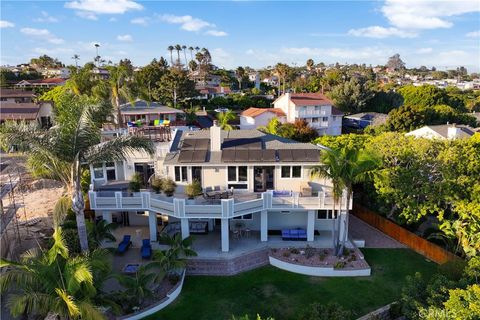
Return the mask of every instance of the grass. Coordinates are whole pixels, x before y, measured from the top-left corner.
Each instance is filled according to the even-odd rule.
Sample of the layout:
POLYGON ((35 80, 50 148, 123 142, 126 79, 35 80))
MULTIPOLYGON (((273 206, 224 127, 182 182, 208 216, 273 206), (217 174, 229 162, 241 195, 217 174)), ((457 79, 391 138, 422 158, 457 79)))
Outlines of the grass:
POLYGON ((259 313, 262 317, 273 316, 276 320, 287 319, 298 319, 298 315, 312 302, 326 303, 335 302, 352 311, 354 319, 393 301, 399 298, 406 276, 413 274, 418 271, 427 276, 432 274, 438 268, 435 263, 426 261, 425 258, 408 249, 362 249, 366 259, 372 268, 372 277, 338 278, 322 278, 299 275, 268 266, 230 277, 198 276, 191 276, 186 278, 182 292, 175 302, 163 310, 147 318, 164 320, 175 319, 231 319, 232 315, 238 316, 248 314, 252 317, 259 313))

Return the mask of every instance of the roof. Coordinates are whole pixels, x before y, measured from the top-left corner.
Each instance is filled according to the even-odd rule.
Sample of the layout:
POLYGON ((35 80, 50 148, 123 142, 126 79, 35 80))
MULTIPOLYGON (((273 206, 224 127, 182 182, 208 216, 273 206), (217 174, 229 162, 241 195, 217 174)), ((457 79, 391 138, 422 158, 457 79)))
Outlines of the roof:
POLYGON ((0 120, 4 121, 7 120, 22 120, 20 119, 28 120, 32 120, 36 119, 40 106, 36 104, 32 103, 22 103, 6 102, 2 102, 0 110, 0 120))
POLYGON ((134 105, 128 103, 120 105, 121 113, 125 115, 142 114, 166 114, 179 113, 183 114, 184 112, 181 110, 165 106, 157 102, 151 102, 150 105, 144 100, 137 100, 134 105))
POLYGON ((286 116, 286 115, 282 109, 278 108, 256 108, 252 107, 245 110, 240 115, 245 116, 254 118, 264 113, 268 112, 273 113, 278 116, 286 116))
POLYGON ((31 97, 31 98, 35 97, 35 95, 33 91, 28 91, 16 89, 11 89, 1 88, 0 91, 0 97, 10 98, 21 97, 31 97))
POLYGON ((290 100, 296 105, 308 106, 319 105, 332 105, 333 107, 333 102, 325 96, 323 94, 317 93, 290 93, 290 100))
POLYGON ((231 93, 231 89, 228 87, 200 87, 196 89, 202 94, 229 94, 231 93))
POLYGON ((361 112, 363 113, 358 113, 345 116, 347 118, 357 119, 368 120, 372 120, 376 118, 385 118, 389 115, 383 113, 375 112, 361 112))
MULTIPOLYGON (((446 125, 431 125, 420 128, 407 133, 409 135, 414 132, 424 128, 428 128, 441 136, 445 138, 448 138, 448 128, 454 126, 449 124, 444 124, 446 125)), ((468 138, 472 136, 475 132, 476 131, 472 128, 468 126, 464 125, 455 125, 456 128, 459 129, 458 134, 457 132, 456 138, 468 138)))
MULTIPOLYGON (((180 155, 182 153, 192 159, 202 159, 196 162, 203 164, 223 164, 231 162, 241 162, 238 158, 240 154, 249 156, 249 153, 258 157, 263 157, 262 160, 254 161, 249 162, 276 163, 280 162, 279 157, 287 153, 290 155, 293 153, 306 156, 292 157, 289 162, 318 162, 320 158, 320 147, 309 143, 303 143, 262 132, 258 130, 253 129, 251 130, 241 130, 221 131, 221 145, 222 151, 209 151, 210 141, 210 130, 188 131, 182 131, 178 130, 177 134, 172 143, 170 151, 165 157, 164 164, 168 165, 173 164, 185 163, 180 155), (227 153, 235 159, 231 161, 224 160, 227 153), (202 140, 198 143, 192 143, 193 140, 202 140), (205 147, 199 148, 199 144, 205 147), (194 158, 197 156, 202 156, 199 158, 194 158)), ((187 163, 196 163, 193 160, 187 163)))
POLYGON ((23 80, 18 83, 17 84, 17 85, 25 83, 28 84, 61 84, 65 82, 66 80, 67 79, 59 78, 49 78, 47 79, 26 80, 23 80))

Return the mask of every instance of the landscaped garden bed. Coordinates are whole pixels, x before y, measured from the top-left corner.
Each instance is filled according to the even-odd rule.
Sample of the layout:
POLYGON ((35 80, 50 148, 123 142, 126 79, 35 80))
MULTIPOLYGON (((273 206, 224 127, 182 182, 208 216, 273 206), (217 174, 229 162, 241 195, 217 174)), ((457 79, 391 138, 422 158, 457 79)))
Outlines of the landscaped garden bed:
POLYGON ((345 248, 343 256, 339 257, 336 256, 333 249, 314 248, 308 246, 305 248, 275 248, 270 250, 270 256, 279 260, 292 264, 314 267, 325 267, 337 269, 362 269, 370 267, 363 258, 362 253, 357 249, 351 249, 345 248))

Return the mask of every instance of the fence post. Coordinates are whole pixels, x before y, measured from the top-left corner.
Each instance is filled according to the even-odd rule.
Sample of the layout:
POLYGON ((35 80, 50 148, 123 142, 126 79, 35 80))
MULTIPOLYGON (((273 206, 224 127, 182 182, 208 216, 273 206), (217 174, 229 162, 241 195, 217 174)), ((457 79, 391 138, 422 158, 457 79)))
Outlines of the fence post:
POLYGON ((115 198, 116 204, 116 208, 122 208, 122 192, 117 192, 119 191, 115 192, 115 198))
POLYGON ((90 207, 91 209, 95 209, 97 208, 97 204, 96 201, 97 195, 95 191, 90 191, 88 192, 89 198, 90 207))

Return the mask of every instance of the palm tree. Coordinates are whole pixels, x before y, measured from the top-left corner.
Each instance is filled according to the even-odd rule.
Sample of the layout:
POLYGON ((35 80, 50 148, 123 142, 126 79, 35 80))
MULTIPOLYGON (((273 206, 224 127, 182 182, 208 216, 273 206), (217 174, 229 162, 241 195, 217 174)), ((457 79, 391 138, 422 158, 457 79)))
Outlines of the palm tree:
POLYGON ((99 105, 93 103, 90 98, 74 96, 66 96, 56 107, 55 126, 47 130, 41 129, 33 124, 21 123, 4 123, 0 130, 0 143, 7 145, 19 145, 26 151, 32 168, 40 173, 43 177, 61 181, 64 185, 72 203, 71 208, 75 213, 81 248, 83 252, 88 251, 87 233, 84 212, 84 198, 81 186, 82 165, 89 165, 112 161, 122 161, 134 151, 144 151, 150 154, 154 153, 153 145, 150 140, 132 135, 117 137, 109 141, 101 142, 101 133, 98 116, 99 105))
POLYGON ((173 67, 173 50, 175 49, 171 44, 170 47, 169 45, 167 49, 170 53, 171 64, 173 67))
POLYGON ((121 129, 124 125, 122 118, 120 104, 120 99, 122 98, 127 99, 134 106, 135 102, 136 95, 133 93, 131 81, 130 83, 129 80, 132 76, 128 68, 123 65, 109 67, 109 71, 110 75, 108 81, 110 88, 110 94, 112 105, 114 105, 117 113, 117 126, 121 129))
POLYGON ((175 49, 177 52, 177 66, 180 66, 181 62, 180 61, 180 51, 182 51, 182 46, 178 44, 176 46, 175 44, 175 49))
POLYGON ((341 196, 344 189, 346 192, 346 203, 345 207, 346 213, 345 226, 344 224, 345 231, 341 240, 341 245, 338 250, 337 254, 341 255, 345 246, 348 232, 349 214, 349 206, 354 184, 366 181, 370 177, 375 174, 380 164, 380 159, 371 152, 364 149, 343 148, 339 150, 326 149, 322 150, 321 165, 313 167, 311 171, 311 177, 316 177, 329 178, 332 182, 333 186, 334 204, 341 196))
POLYGON ((75 61, 75 65, 77 69, 78 67, 78 61, 80 58, 81 57, 77 54, 75 54, 72 56, 72 59, 76 60, 75 61))
POLYGON ((194 48, 191 46, 187 49, 190 51, 190 55, 191 57, 190 61, 193 61, 193 52, 194 48))
POLYGON ((112 232, 118 225, 114 223, 109 223, 105 220, 102 220, 96 223, 90 222, 87 225, 88 234, 90 238, 90 241, 94 243, 98 247, 102 241, 106 239, 112 241, 116 241, 116 239, 112 232))
POLYGON ((128 299, 135 299, 136 306, 140 306, 143 302, 145 298, 151 297, 153 294, 151 287, 156 275, 154 273, 148 272, 145 266, 142 266, 134 276, 124 275, 116 275, 115 277, 121 285, 125 290, 122 294, 125 294, 128 299))
POLYGON ((197 46, 194 48, 196 52, 199 52, 200 48, 197 46))
POLYGON ((72 257, 63 239, 61 228, 57 228, 53 235, 53 245, 49 250, 43 251, 38 248, 32 249, 22 255, 20 262, 16 262, 0 259, 0 268, 4 269, 0 276, 0 289, 2 294, 7 294, 8 298, 6 304, 13 316, 31 315, 43 318, 50 313, 56 314, 63 319, 75 319, 96 320, 105 318, 103 314, 99 311, 95 302, 98 291, 97 274, 109 269, 108 252, 102 249, 94 251, 89 254, 72 257))
POLYGON ((182 45, 182 49, 184 53, 185 62, 185 66, 187 69, 188 65, 187 57, 186 53, 187 47, 186 45, 182 45))
POLYGON ((233 130, 233 126, 229 124, 229 122, 235 120, 236 117, 232 110, 228 110, 227 112, 220 112, 218 115, 218 124, 222 130, 233 130))
POLYGON ((197 119, 197 115, 195 114, 201 109, 197 106, 193 107, 192 107, 186 110, 185 109, 186 115, 186 121, 187 125, 193 125, 197 119))
POLYGON ((245 69, 243 67, 239 66, 236 70, 236 74, 237 80, 239 84, 239 90, 243 89, 242 88, 243 77, 245 76, 245 69))

